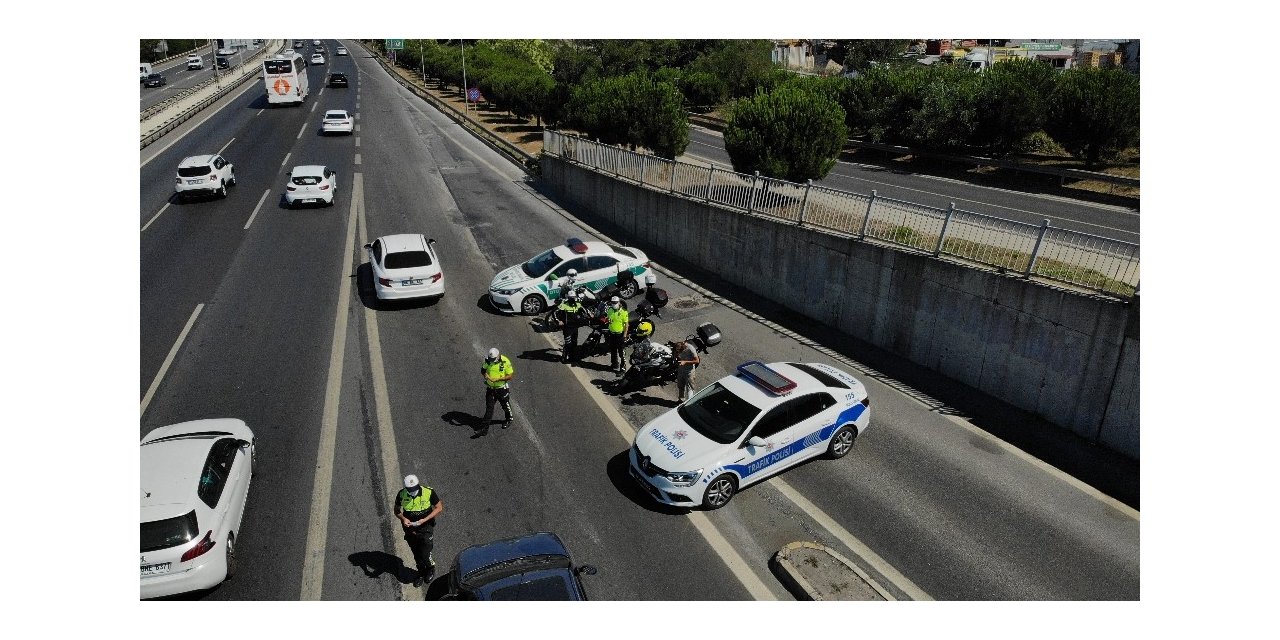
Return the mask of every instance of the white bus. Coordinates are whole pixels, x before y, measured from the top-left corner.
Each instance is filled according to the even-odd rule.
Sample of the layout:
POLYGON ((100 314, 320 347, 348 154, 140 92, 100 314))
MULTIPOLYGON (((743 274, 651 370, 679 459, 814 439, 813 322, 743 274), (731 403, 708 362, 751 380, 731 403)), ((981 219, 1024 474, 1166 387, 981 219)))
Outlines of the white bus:
POLYGON ((277 54, 263 62, 264 82, 269 104, 303 104, 309 92, 309 84, 307 72, 308 65, 300 54, 294 52, 286 54, 277 54))

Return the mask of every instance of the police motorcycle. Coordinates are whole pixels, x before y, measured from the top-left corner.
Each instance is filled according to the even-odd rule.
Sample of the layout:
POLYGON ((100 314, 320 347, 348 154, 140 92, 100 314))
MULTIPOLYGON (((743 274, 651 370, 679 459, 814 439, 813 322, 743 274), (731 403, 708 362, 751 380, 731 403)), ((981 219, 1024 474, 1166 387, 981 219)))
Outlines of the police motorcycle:
MULTIPOLYGON (((578 302, 582 305, 580 312, 582 316, 581 324, 586 325, 589 318, 590 310, 597 306, 597 294, 583 284, 576 282, 577 271, 570 268, 563 282, 559 283, 559 291, 557 300, 562 301, 566 298, 569 291, 573 290, 576 294, 578 302)), ((544 314, 542 325, 545 329, 549 330, 558 326, 556 315, 558 311, 558 305, 554 305, 544 314)))
MULTIPOLYGON (((630 365, 622 377, 608 385, 607 390, 612 393, 620 395, 634 390, 639 390, 655 382, 662 384, 675 379, 678 371, 678 355, 675 351, 677 343, 673 341, 657 344, 646 338, 634 344, 629 360, 630 365)), ((711 347, 719 344, 721 337, 721 331, 713 323, 705 323, 697 327, 695 335, 686 336, 685 340, 700 354, 708 353, 711 347)))
MULTIPOLYGON (((586 326, 591 329, 579 350, 585 356, 594 356, 605 352, 603 348, 609 325, 607 311, 609 297, 601 295, 594 306, 586 316, 586 326)), ((661 317, 658 310, 649 300, 644 300, 637 307, 635 312, 630 313, 627 347, 651 336, 656 329, 657 323, 653 316, 661 317)), ((587 308, 584 303, 583 310, 587 308)))

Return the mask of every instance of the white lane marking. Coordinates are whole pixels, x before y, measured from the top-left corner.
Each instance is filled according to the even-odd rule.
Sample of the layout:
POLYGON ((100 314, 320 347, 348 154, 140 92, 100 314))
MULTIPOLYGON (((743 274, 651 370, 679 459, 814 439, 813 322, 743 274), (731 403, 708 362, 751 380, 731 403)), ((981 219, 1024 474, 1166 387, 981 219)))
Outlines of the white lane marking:
POLYGON ((252 87, 260 86, 254 83, 246 82, 243 89, 239 90, 234 96, 230 96, 223 104, 215 109, 197 123, 179 135, 159 149, 153 155, 149 157, 140 164, 140 168, 144 167, 153 160, 173 145, 192 132, 197 129, 216 114, 234 102, 234 100, 252 87))
POLYGON ((323 85, 320 91, 317 95, 317 99, 318 98, 323 95, 324 92, 327 87, 323 85))
POLYGON ((314 112, 318 106, 318 102, 314 102, 312 107, 310 110, 310 112, 314 112))
POLYGON ((260 109, 256 114, 255 112, 255 118, 258 114, 259 115, 265 111, 265 109, 260 109))
POLYGON ((139 231, 145 231, 155 220, 159 218, 162 213, 172 204, 170 203, 166 203, 139 231))
POLYGON ((933 598, 840 525, 823 511, 795 490, 778 475, 764 483, 770 485, 805 512, 812 519, 844 544, 851 550, 875 569, 887 580, 906 594, 914 601, 931 601, 933 598))
POLYGON ((358 123, 356 124, 355 125, 355 132, 360 132, 360 124, 358 123))
POLYGON ((342 256, 340 292, 337 303, 328 374, 313 485, 311 491, 312 499, 302 575, 300 600, 321 600, 324 572, 324 553, 326 546, 337 429, 338 409, 341 389, 349 305, 351 296, 351 279, 352 247, 355 240, 357 204, 362 197, 362 174, 355 173, 353 192, 342 256))
POLYGON ((300 139, 302 135, 305 131, 307 128, 309 123, 305 122, 304 122, 297 135, 295 139, 300 139))
POLYGON ((272 191, 269 189, 264 191, 264 192, 248 220, 242 229, 248 230, 250 226, 270 192, 272 191))
POLYGON ((140 417, 144 414, 157 389, 168 369, 174 360, 180 348, 205 304, 200 302, 196 307, 165 359, 143 398, 140 407, 140 417))
POLYGON ((221 155, 230 144, 236 139, 233 137, 216 152, 217 155, 221 155))
POLYGON ((357 165, 361 165, 361 155, 362 154, 356 153, 354 157, 354 164, 357 165))
POLYGON ((358 147, 360 146, 360 138, 361 137, 357 136, 355 138, 355 146, 358 147))
MULTIPOLYGON (((380 337, 376 314, 369 307, 365 307, 364 316, 368 337, 369 360, 372 379, 384 484, 386 492, 395 492, 400 486, 398 446, 395 439, 383 359, 380 347, 380 337)), ((397 556, 408 566, 414 566, 412 553, 400 532, 396 522, 391 521, 386 524, 391 530, 397 556)), ((358 211, 359 230, 361 247, 368 242, 367 221, 367 211, 361 199, 358 211)), ((410 586, 399 584, 399 599, 406 600, 410 586)), ((415 589, 423 598, 428 585, 424 583, 422 587, 415 589)))
MULTIPOLYGON (((688 518, 704 539, 751 595, 754 600, 778 600, 761 578, 719 531, 703 512, 691 511, 688 518)), ((618 409, 604 399, 581 368, 573 367, 568 369, 584 388, 588 390, 587 396, 593 400, 609 420, 624 441, 626 446, 630 446, 634 439, 636 431, 618 409)), ((542 337, 553 347, 562 346, 546 333, 541 333, 542 337)))
POLYGON ((291 152, 288 152, 282 161, 281 166, 282 167, 284 167, 288 161, 291 156, 291 152))

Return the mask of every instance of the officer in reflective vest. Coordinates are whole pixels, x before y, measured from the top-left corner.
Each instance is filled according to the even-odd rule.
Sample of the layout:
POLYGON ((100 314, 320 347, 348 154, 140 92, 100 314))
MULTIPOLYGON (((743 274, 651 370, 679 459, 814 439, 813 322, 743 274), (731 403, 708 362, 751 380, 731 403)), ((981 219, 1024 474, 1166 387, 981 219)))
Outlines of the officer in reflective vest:
POLYGON ((482 373, 486 386, 486 410, 481 422, 485 431, 492 420, 495 403, 501 403, 505 416, 502 426, 505 430, 512 422, 512 413, 510 401, 510 391, 509 382, 514 374, 514 369, 509 359, 495 347, 490 349, 482 366, 482 373))
POLYGON ((625 367, 625 357, 624 353, 625 343, 629 329, 629 313, 621 304, 619 296, 611 296, 609 307, 606 311, 608 326, 607 337, 610 349, 611 367, 619 377, 623 374, 625 367))
POLYGON ((570 289, 557 308, 556 319, 561 329, 563 342, 562 353, 562 362, 567 363, 577 359, 577 347, 578 331, 581 324, 580 314, 582 309, 575 290, 570 289))
POLYGON ((413 583, 415 587, 433 579, 435 564, 432 555, 434 530, 437 516, 442 512, 442 502, 438 493, 431 488, 420 484, 415 474, 404 477, 404 488, 398 492, 393 504, 393 512, 401 524, 405 539, 413 554, 418 574, 413 583))

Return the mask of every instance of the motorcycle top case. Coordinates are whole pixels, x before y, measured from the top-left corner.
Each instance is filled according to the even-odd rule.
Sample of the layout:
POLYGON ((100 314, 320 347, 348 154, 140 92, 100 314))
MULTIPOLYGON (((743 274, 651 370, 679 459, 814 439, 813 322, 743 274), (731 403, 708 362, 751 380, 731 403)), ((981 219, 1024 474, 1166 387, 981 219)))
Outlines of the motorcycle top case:
POLYGON ((668 302, 668 295, 666 291, 655 287, 652 287, 646 290, 646 300, 657 308, 664 308, 668 302))
POLYGON ((721 330, 715 325, 709 322, 698 326, 696 330, 698 335, 708 347, 714 346, 720 343, 721 339, 721 330))

